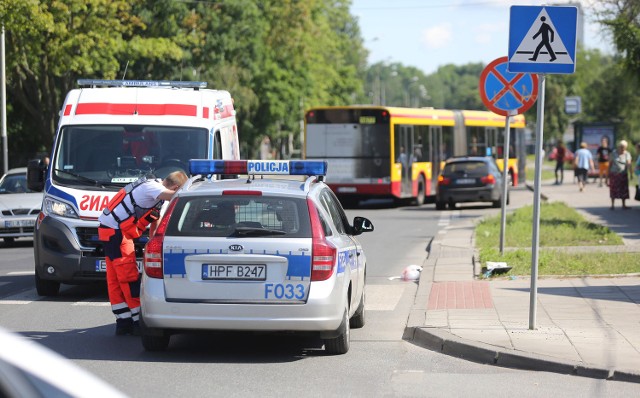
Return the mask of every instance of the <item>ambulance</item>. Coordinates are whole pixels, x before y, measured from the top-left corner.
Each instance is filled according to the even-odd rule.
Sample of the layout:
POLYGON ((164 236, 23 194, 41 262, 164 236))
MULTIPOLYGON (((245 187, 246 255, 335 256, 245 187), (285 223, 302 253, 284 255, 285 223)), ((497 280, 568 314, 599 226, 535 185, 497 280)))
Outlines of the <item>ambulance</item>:
MULTIPOLYGON (((44 192, 42 205, 34 231, 35 282, 38 295, 57 296, 61 284, 78 284, 105 280, 106 268, 102 243, 97 239, 98 217, 109 201, 119 189, 143 176, 162 178, 176 170, 188 171, 189 159, 240 159, 237 124, 232 97, 228 91, 207 89, 205 82, 106 80, 80 79, 77 84, 80 88, 71 90, 67 95, 60 113, 60 119, 48 166, 36 160, 28 164, 28 184, 31 189, 44 192)), ((148 239, 147 233, 135 241, 136 255, 142 268, 143 248, 148 239)))

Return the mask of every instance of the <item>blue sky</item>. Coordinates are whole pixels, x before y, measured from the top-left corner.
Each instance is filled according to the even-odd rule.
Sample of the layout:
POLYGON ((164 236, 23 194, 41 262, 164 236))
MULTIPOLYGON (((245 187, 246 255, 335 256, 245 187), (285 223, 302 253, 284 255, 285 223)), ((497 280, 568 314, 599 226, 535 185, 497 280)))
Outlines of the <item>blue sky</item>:
MULTIPOLYGON (((497 58, 508 55, 509 23, 509 11, 511 5, 566 5, 565 1, 526 0, 522 1, 492 0, 352 0, 351 11, 358 19, 365 45, 370 50, 369 63, 383 62, 392 63, 399 62, 406 66, 414 66, 429 74, 435 72, 439 66, 447 64, 461 65, 473 62, 481 62, 485 65, 497 58)), ((580 0, 584 16, 584 39, 586 48, 597 48, 606 53, 612 53, 612 48, 599 24, 595 23, 594 0, 580 0)))

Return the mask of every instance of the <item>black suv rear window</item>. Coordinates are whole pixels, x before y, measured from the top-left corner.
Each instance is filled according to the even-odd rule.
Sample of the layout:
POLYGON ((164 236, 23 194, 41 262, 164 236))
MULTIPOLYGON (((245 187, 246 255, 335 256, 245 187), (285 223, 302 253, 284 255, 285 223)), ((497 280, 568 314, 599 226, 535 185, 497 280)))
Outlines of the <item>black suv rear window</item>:
POLYGON ((455 162, 446 164, 443 173, 449 175, 462 174, 466 174, 470 176, 483 176, 488 174, 488 166, 485 162, 477 161, 469 161, 467 162, 455 162))
POLYGON ((262 196, 244 195, 225 195, 223 196, 210 196, 180 197, 171 217, 167 230, 167 234, 172 236, 237 237, 265 237, 274 238, 311 237, 309 215, 306 200, 298 198, 275 198, 262 196))

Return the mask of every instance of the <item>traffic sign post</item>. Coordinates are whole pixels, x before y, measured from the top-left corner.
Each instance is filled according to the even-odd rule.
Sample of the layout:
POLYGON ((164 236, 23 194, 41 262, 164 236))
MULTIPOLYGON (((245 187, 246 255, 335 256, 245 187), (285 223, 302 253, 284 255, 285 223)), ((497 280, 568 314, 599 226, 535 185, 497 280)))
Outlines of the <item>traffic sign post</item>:
POLYGON ((502 57, 493 61, 485 67, 481 74, 479 86, 481 99, 487 108, 495 113, 505 116, 504 146, 503 151, 504 158, 503 163, 503 184, 500 239, 500 254, 503 255, 506 221, 506 210, 508 171, 508 164, 510 145, 510 126, 511 116, 523 113, 536 101, 538 92, 537 76, 526 73, 510 73, 507 69, 508 57, 502 57))
POLYGON ((535 163, 533 219, 530 308, 529 329, 536 329, 537 289, 539 244, 540 206, 540 195, 544 115, 545 81, 545 74, 562 73, 570 74, 575 72, 577 27, 577 8, 564 6, 511 6, 510 11, 510 29, 509 33, 508 70, 512 72, 527 72, 540 74, 538 85, 539 98, 537 106, 537 117, 535 163))

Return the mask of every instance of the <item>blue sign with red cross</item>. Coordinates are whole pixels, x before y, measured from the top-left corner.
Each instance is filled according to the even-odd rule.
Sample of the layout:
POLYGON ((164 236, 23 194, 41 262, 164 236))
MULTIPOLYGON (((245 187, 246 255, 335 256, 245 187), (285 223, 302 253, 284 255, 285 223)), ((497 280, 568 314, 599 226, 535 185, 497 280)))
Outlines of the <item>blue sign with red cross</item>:
POLYGON ((523 113, 535 103, 538 95, 538 79, 536 75, 527 73, 519 72, 512 73, 507 70, 508 62, 508 57, 501 57, 491 62, 481 73, 479 85, 481 99, 487 108, 497 114, 505 116, 511 116, 523 113))

